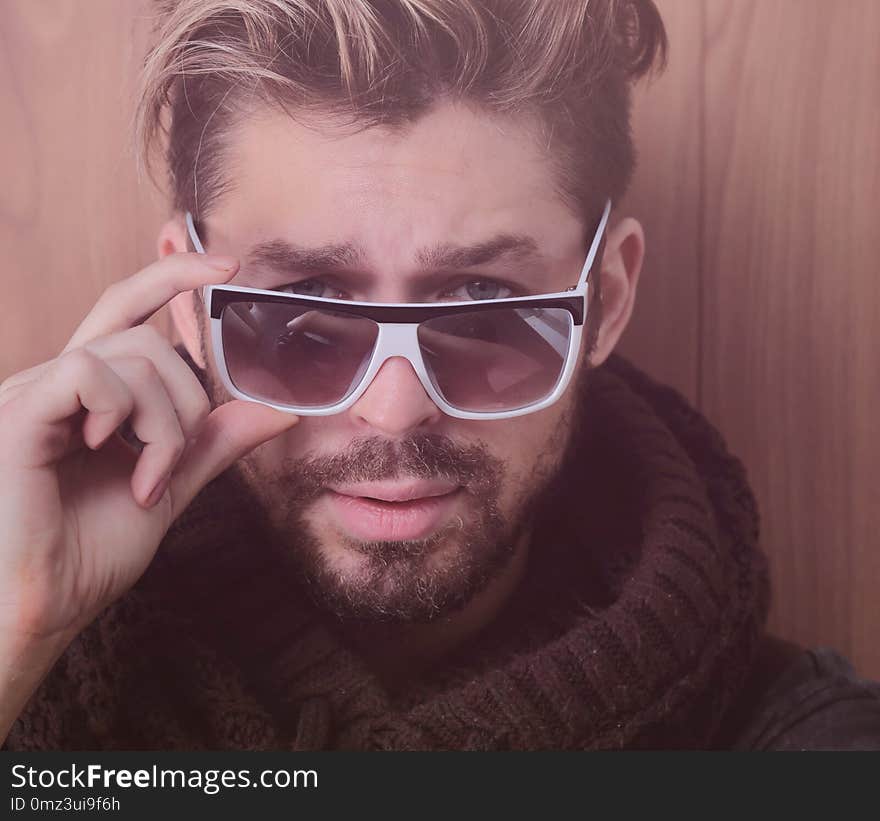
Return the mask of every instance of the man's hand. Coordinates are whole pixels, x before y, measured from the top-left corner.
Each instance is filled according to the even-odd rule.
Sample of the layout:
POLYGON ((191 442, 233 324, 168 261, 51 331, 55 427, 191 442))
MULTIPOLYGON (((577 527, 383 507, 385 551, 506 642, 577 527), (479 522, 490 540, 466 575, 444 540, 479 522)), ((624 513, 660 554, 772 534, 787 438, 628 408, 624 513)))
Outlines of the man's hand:
POLYGON ((205 485, 243 455, 292 426, 299 418, 255 403, 233 400, 211 411, 209 400, 197 378, 168 342, 153 326, 139 324, 179 293, 230 280, 239 266, 234 260, 180 252, 168 256, 106 290, 58 357, 7 378, 0 386, 0 734, 2 739, 41 678, 74 636, 135 583, 149 565, 167 529, 205 485), (138 454, 115 432, 126 419, 145 446, 138 454))

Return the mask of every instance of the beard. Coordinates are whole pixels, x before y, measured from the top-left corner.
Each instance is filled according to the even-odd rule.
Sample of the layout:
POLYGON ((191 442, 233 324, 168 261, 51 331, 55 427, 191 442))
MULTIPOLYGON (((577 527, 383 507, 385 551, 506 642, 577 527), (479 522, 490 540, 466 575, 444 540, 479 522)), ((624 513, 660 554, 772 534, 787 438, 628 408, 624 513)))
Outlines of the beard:
POLYGON ((353 440, 343 453, 284 460, 279 470, 271 476, 261 475, 253 460, 244 458, 236 468, 244 481, 260 495, 275 551, 289 562, 318 606, 342 620, 381 623, 428 623, 463 608, 509 565, 531 515, 532 505, 515 506, 521 513, 511 522, 498 507, 506 463, 490 454, 482 443, 461 447, 444 435, 416 433, 398 441, 374 437, 353 440), (444 479, 461 486, 463 512, 424 539, 360 541, 322 526, 313 514, 314 504, 329 484, 407 479, 444 479))
MULTIPOLYGON (((430 623, 463 609, 510 565, 539 512, 551 505, 560 469, 571 446, 572 433, 582 409, 589 369, 585 366, 570 389, 575 396, 524 475, 512 475, 505 460, 492 454, 484 442, 461 444, 442 434, 416 432, 397 440, 370 436, 353 440, 343 452, 330 455, 308 454, 300 458, 287 457, 269 473, 251 453, 230 468, 261 502, 259 512, 273 552, 286 571, 303 582, 314 604, 346 623, 397 625, 409 623, 430 623), (330 485, 407 479, 443 479, 461 487, 463 513, 423 539, 383 541, 356 540, 315 520, 314 506, 330 485), (501 501, 505 481, 517 489, 502 511, 501 501)), ((230 399, 211 372, 198 374, 214 406, 230 399)))

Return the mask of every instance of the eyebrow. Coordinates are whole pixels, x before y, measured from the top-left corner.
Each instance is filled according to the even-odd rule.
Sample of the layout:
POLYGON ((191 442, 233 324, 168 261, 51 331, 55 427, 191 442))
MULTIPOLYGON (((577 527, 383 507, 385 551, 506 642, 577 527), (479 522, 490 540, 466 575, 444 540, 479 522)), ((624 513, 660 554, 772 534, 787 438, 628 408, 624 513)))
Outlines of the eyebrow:
POLYGON ((531 237, 519 234, 500 234, 486 241, 467 246, 455 246, 447 244, 440 244, 418 251, 417 260, 423 268, 462 269, 490 263, 505 258, 520 260, 539 255, 536 241, 531 237))
MULTIPOLYGON (((282 272, 294 271, 311 275, 327 274, 355 267, 364 262, 364 257, 357 247, 349 243, 308 247, 297 245, 286 240, 276 239, 259 243, 251 248, 246 258, 246 267, 260 267, 282 272)), ((416 261, 422 269, 460 270, 502 260, 512 260, 521 261, 539 256, 537 241, 528 235, 501 233, 485 241, 465 246, 459 246, 441 243, 421 249, 416 253, 416 261)))
POLYGON ((318 274, 353 266, 362 261, 362 257, 356 247, 350 244, 332 244, 311 248, 297 245, 284 240, 272 240, 259 243, 252 248, 246 258, 247 266, 258 266, 280 271, 296 270, 311 274, 318 274))

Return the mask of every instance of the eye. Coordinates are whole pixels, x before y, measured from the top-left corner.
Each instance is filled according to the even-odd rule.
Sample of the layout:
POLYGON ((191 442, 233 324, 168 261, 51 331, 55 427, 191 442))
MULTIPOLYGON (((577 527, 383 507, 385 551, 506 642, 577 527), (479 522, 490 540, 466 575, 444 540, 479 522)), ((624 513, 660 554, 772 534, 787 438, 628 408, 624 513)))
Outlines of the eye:
MULTIPOLYGON (((504 299, 514 294, 514 289, 498 281, 487 278, 477 278, 463 282, 455 288, 439 294, 437 298, 441 301, 453 301, 457 299, 465 301, 504 299)), ((330 284, 320 277, 314 277, 309 279, 283 285, 272 289, 279 291, 327 299, 346 299, 345 292, 330 284)))
POLYGON ((463 283, 453 290, 446 292, 441 296, 445 297, 451 295, 464 299, 477 300, 484 300, 503 299, 513 295, 513 290, 508 286, 491 279, 474 279, 463 283))
POLYGON ((283 285, 273 289, 279 291, 293 293, 300 295, 310 296, 328 299, 343 299, 342 292, 328 285, 321 278, 313 278, 283 285))

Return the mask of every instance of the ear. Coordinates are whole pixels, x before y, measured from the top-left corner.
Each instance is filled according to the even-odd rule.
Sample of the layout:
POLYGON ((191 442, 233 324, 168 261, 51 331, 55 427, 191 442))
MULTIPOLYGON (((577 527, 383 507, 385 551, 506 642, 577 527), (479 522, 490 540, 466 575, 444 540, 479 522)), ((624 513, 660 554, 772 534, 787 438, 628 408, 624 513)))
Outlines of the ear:
MULTIPOLYGON (((175 327, 192 360, 203 370, 207 367, 201 351, 201 331, 198 316, 195 309, 195 301, 198 297, 194 291, 187 291, 177 295, 170 300, 168 307, 175 327)), ((157 247, 159 258, 178 252, 187 252, 186 231, 182 217, 175 217, 165 223, 161 228, 158 236, 157 247)))
POLYGON ((613 351, 629 321, 633 307, 645 249, 644 231, 640 223, 632 217, 626 217, 618 222, 608 233, 600 273, 602 314, 601 323, 595 347, 590 357, 591 366, 601 365, 613 351))

